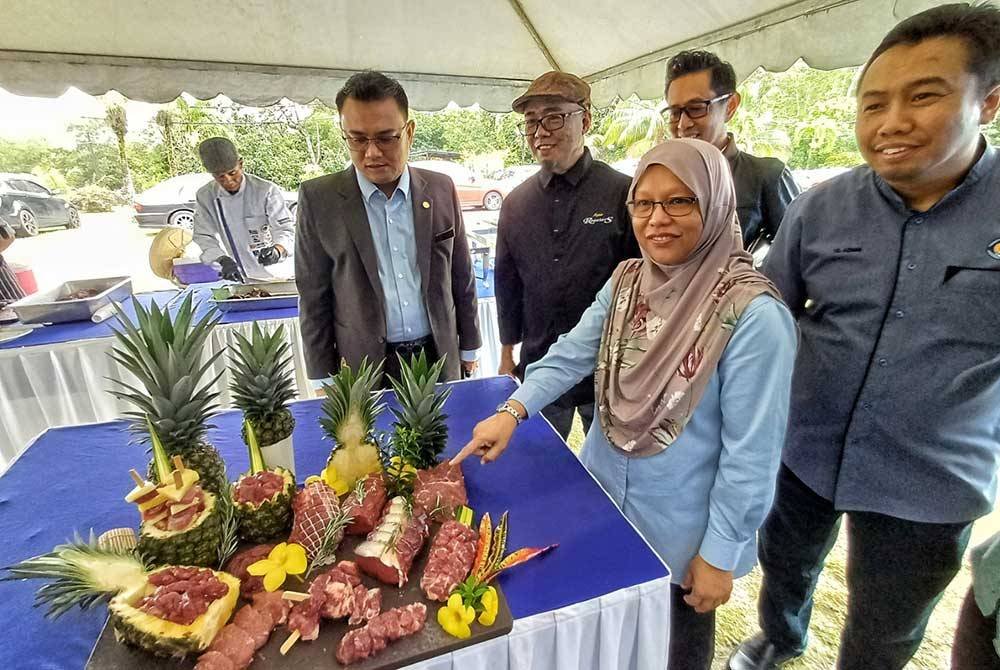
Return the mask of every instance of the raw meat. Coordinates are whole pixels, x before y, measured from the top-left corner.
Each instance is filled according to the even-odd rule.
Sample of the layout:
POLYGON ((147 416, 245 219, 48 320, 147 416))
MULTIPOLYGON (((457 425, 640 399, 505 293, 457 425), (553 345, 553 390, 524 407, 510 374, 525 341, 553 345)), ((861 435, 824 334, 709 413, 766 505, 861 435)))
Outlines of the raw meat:
POLYGON ((366 621, 370 621, 376 617, 381 611, 381 588, 366 589, 363 585, 354 586, 354 610, 351 615, 349 621, 349 625, 358 625, 366 621))
POLYGON ((281 475, 275 472, 265 470, 261 472, 242 478, 234 493, 235 502, 258 505, 270 499, 285 487, 285 481, 281 475))
POLYGON ((381 473, 374 473, 367 476, 355 490, 348 494, 343 503, 343 507, 354 519, 347 527, 344 532, 349 535, 364 535, 372 530, 378 520, 387 499, 387 492, 381 473))
POLYGON ((478 538, 476 532, 469 527, 453 519, 444 523, 435 537, 431 546, 428 561, 421 580, 421 588, 428 599, 445 603, 453 589, 468 576, 474 562, 478 538))
POLYGON ((401 587, 406 583, 410 567, 428 535, 428 525, 426 512, 418 505, 409 503, 400 496, 392 499, 386 507, 377 526, 355 550, 356 562, 362 571, 383 582, 401 587))
POLYGON ((255 594, 263 591, 263 576, 251 576, 247 571, 248 566, 260 560, 267 558, 270 552, 274 548, 275 544, 264 544, 254 546, 236 553, 226 564, 225 571, 239 579, 241 583, 240 592, 242 597, 249 600, 255 594))
POLYGON ((182 625, 189 625, 199 616, 208 610, 211 603, 226 595, 230 587, 219 580, 211 570, 181 567, 171 567, 152 574, 149 579, 149 583, 156 587, 152 594, 144 597, 136 607, 153 616, 182 625))
POLYGON ((314 579, 308 590, 309 598, 303 601, 296 603, 288 617, 288 630, 293 631, 299 631, 301 639, 307 641, 314 640, 318 637, 321 612, 326 600, 325 589, 330 578, 327 573, 322 573, 314 579))
POLYGON ((217 651, 208 651, 200 656, 194 670, 239 670, 228 657, 217 651))
POLYGON ((274 626, 285 624, 292 607, 291 601, 284 599, 282 591, 270 592, 262 592, 253 595, 253 607, 263 612, 266 612, 270 616, 274 626))
POLYGON ((460 465, 452 465, 446 461, 432 468, 417 471, 413 496, 414 503, 431 513, 432 520, 441 521, 454 517, 454 508, 467 504, 467 496, 463 474, 460 465))
POLYGON ((347 665, 366 659, 382 651, 389 643, 418 632, 425 626, 427 609, 423 603, 413 603, 400 608, 396 608, 380 614, 361 628, 349 631, 342 639, 336 652, 336 658, 339 663, 347 665))
POLYGON ((337 494, 322 481, 309 484, 295 495, 292 505, 294 514, 293 529, 288 542, 302 544, 310 561, 314 558, 322 543, 327 526, 339 510, 337 494))
POLYGON ((257 610, 251 606, 244 606, 237 613, 232 622, 232 624, 240 628, 250 636, 254 641, 255 651, 263 647, 267 642, 274 627, 273 622, 269 614, 257 610))
POLYGON ((256 648, 254 639, 244 630, 233 624, 227 624, 217 635, 207 651, 215 651, 227 657, 236 668, 244 668, 248 666, 253 658, 256 648))

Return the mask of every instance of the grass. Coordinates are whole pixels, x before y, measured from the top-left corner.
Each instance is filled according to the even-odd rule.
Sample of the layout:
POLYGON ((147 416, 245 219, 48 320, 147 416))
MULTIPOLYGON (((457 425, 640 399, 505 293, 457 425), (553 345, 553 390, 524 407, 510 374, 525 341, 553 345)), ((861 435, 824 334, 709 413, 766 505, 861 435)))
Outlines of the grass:
MULTIPOLYGON (((817 589, 811 623, 809 648, 804 656, 784 666, 782 670, 829 670, 835 667, 840 635, 847 607, 846 570, 846 534, 843 527, 838 541, 828 558, 817 589)), ((971 575, 967 562, 946 591, 931 617, 922 646, 908 665, 908 670, 945 670, 949 667, 952 642, 959 610, 971 580, 971 575)), ((751 574, 736 582, 730 602, 717 611, 716 654, 712 670, 722 670, 731 651, 741 641, 757 632, 756 598, 761 579, 759 570, 754 570, 751 574)), ((1000 510, 978 521, 973 530, 972 547, 1000 530, 1000 510)), ((578 416, 568 442, 572 450, 579 451, 584 437, 578 416)))

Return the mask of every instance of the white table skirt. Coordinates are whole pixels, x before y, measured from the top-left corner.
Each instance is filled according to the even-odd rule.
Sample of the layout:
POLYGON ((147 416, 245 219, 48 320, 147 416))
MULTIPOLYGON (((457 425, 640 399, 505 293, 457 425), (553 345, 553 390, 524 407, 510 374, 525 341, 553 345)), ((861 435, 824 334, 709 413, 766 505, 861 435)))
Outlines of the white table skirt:
MULTIPOLYGON (((47 345, 0 350, 0 472, 4 471, 37 435, 51 427, 113 420, 129 407, 106 392, 112 385, 106 378, 127 379, 132 376, 109 357, 115 341, 112 337, 47 345)), ((495 299, 479 300, 480 325, 484 344, 480 351, 480 370, 477 376, 495 375, 499 361, 499 345, 495 299)), ((295 370, 295 385, 300 398, 311 397, 311 389, 307 376, 298 319, 281 319, 257 322, 268 329, 283 324, 289 334, 295 370)), ((222 324, 212 333, 207 351, 212 354, 235 344, 234 331, 249 336, 253 322, 222 324)), ((218 381, 219 400, 224 408, 230 404, 229 377, 227 372, 218 381)), ((215 373, 221 372, 229 355, 224 354, 216 364, 215 373)))
POLYGON ((669 634, 670 581, 667 577, 631 587, 594 599, 515 621, 513 629, 509 635, 410 666, 406 670, 628 670, 664 670, 667 666, 669 634))

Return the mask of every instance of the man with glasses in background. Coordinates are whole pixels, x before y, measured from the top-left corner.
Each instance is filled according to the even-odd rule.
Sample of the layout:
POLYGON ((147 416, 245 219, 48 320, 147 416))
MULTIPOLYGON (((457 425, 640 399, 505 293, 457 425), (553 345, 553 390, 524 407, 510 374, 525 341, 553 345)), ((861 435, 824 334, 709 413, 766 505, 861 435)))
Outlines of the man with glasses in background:
POLYGON ((757 157, 740 150, 726 126, 740 105, 740 96, 736 89, 736 77, 733 67, 713 53, 702 51, 684 51, 673 56, 667 63, 665 97, 668 107, 664 111, 672 136, 679 138, 694 138, 709 142, 722 151, 731 166, 737 197, 737 210, 745 248, 752 253, 770 244, 777 232, 787 205, 798 195, 799 190, 786 166, 777 158, 757 157))
POLYGON ((407 166, 416 124, 408 118, 408 100, 401 84, 379 72, 367 71, 351 76, 336 97, 342 132, 354 164, 345 170, 304 182, 299 188, 298 230, 295 253, 301 329, 309 378, 322 381, 338 371, 342 360, 355 368, 364 357, 377 362, 385 359, 384 373, 399 378, 398 354, 405 358, 425 351, 430 359, 446 356, 443 378, 450 380, 475 372, 480 341, 474 273, 456 188, 448 176, 407 166))
MULTIPOLYGON (((526 366, 543 357, 558 337, 573 328, 621 260, 640 255, 625 203, 631 178, 592 158, 583 140, 591 126, 590 85, 572 74, 552 71, 538 77, 511 107, 525 116, 521 128, 531 152, 542 169, 511 192, 504 201, 499 214, 495 278, 501 348, 500 374, 515 374, 522 379, 526 366), (519 362, 514 359, 514 346, 521 343, 519 362)), ((593 419, 594 401, 593 377, 589 377, 542 412, 565 440, 571 431, 574 415, 579 410, 585 433, 593 419)))

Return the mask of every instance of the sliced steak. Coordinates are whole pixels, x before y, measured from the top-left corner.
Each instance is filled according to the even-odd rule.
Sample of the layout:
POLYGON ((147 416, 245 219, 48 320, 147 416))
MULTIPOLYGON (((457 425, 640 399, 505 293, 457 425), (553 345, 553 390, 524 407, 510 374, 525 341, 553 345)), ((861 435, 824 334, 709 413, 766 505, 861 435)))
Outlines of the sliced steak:
POLYGON ((414 503, 430 513, 433 521, 441 521, 454 517, 454 508, 467 504, 467 495, 463 474, 460 465, 452 465, 448 462, 444 462, 432 468, 417 471, 413 495, 414 503))

